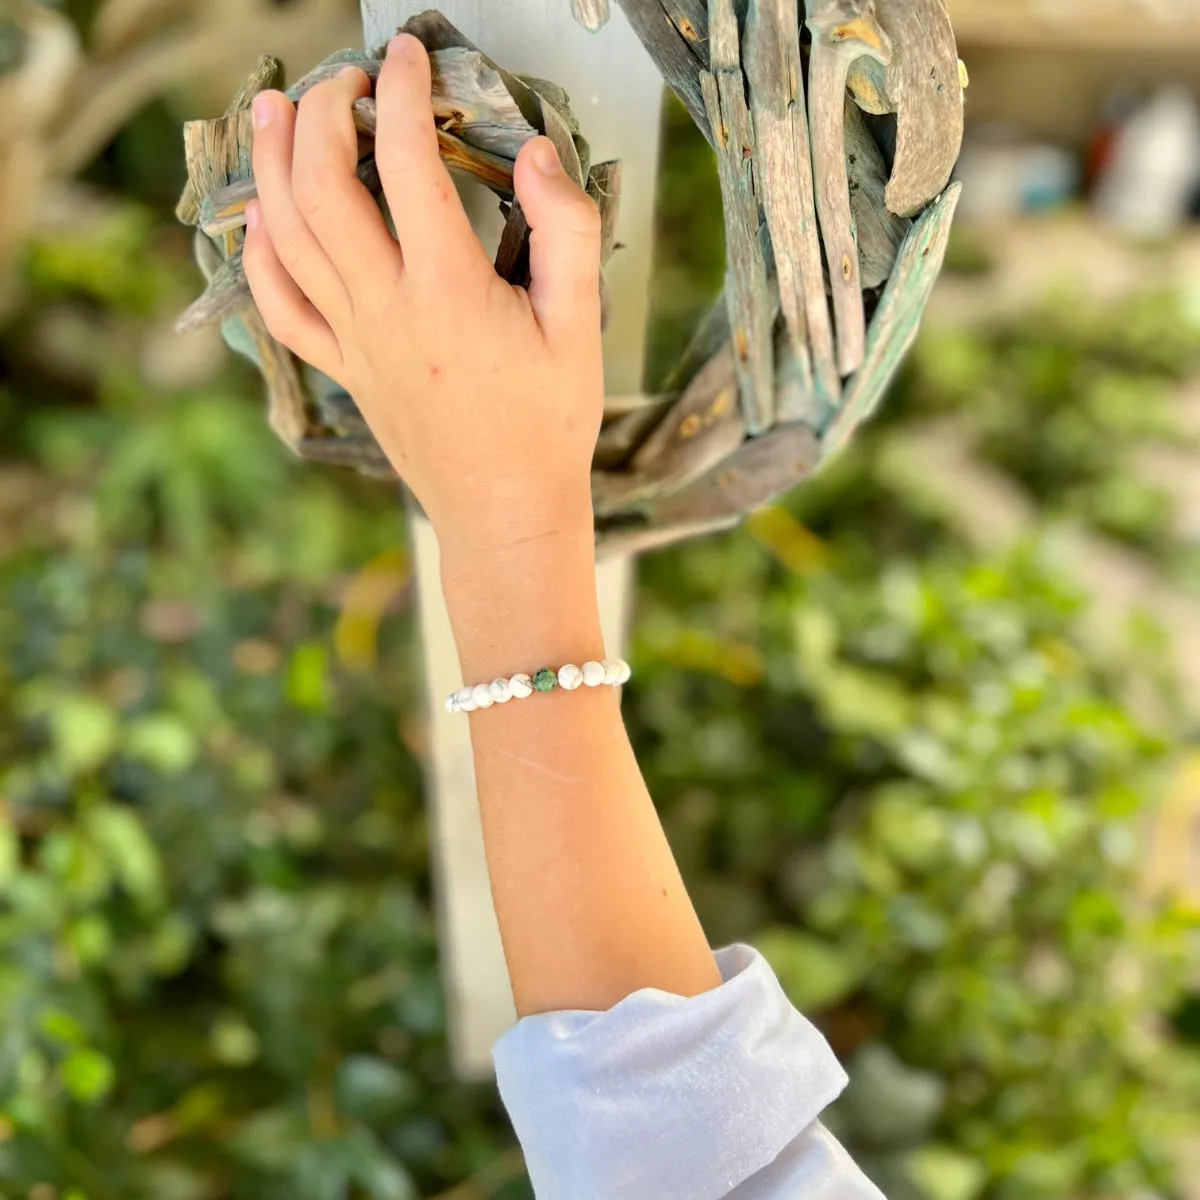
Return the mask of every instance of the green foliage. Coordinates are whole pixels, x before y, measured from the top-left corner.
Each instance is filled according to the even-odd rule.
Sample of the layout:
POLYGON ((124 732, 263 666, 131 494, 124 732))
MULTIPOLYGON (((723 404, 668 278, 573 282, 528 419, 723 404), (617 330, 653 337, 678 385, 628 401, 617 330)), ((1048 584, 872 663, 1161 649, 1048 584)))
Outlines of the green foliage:
POLYGON ((1178 295, 1149 293, 1120 304, 1101 306, 1073 294, 1051 296, 1026 314, 981 328, 939 330, 923 339, 913 370, 921 379, 920 406, 934 412, 960 412, 977 432, 983 456, 1017 480, 1049 517, 1069 517, 1149 553, 1167 570, 1179 574, 1186 563, 1194 580, 1200 578, 1200 557, 1172 526, 1173 497, 1142 459, 1155 450, 1195 447, 1195 437, 1182 431, 1176 390, 1200 365, 1200 322, 1178 295))
MULTIPOLYGON (((1060 501, 1029 466, 1044 438, 1045 406, 1068 418, 1072 391, 1082 377, 1083 437, 1046 470, 1102 489, 1149 440, 1174 437, 1161 381, 1198 363, 1196 330, 1179 308, 1150 299, 1160 337, 1149 349, 1135 336, 1137 307, 1102 313, 1096 330, 1079 321, 1060 344, 1042 317, 986 331, 928 335, 884 424, 826 479, 739 534, 651 559, 642 572, 639 681, 631 699, 640 752, 707 928, 722 939, 752 931, 795 1001, 819 1017, 855 1077, 832 1122, 893 1200, 1008 1200, 1170 1192, 1170 1148, 1197 1100, 1195 1059, 1155 1033, 1146 1015, 1173 1011, 1198 947, 1195 914, 1139 898, 1143 832, 1155 798, 1163 793, 1177 733, 1166 718, 1152 734, 1128 707, 1128 686, 1098 661, 1079 630, 1086 602, 1036 543, 992 559, 968 550, 890 484, 878 453, 911 417, 952 407, 996 434, 986 450, 1049 513, 1060 501), (1041 392, 1017 364, 1042 357, 1063 369, 1041 392)), ((1104 527, 1096 509, 1078 505, 1077 518, 1104 527)))

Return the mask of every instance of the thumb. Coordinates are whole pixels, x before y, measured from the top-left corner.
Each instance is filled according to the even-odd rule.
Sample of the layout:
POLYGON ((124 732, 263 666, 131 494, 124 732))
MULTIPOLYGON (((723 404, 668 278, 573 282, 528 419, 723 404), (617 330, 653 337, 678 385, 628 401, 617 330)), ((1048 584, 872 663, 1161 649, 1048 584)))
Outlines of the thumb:
POLYGON ((527 143, 519 152, 514 171, 515 193, 531 229, 530 250, 530 299, 543 331, 551 341, 601 325, 600 282, 601 218, 595 202, 565 173, 552 140, 540 136, 527 143))

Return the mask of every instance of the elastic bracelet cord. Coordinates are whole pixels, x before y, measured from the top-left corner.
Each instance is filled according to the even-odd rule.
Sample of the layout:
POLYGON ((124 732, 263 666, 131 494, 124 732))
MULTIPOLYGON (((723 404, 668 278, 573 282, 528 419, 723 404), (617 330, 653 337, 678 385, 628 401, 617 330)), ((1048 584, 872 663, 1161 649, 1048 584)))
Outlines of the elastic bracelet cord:
POLYGON ((519 673, 509 677, 500 677, 491 682, 461 689, 451 694, 444 703, 448 713, 468 713, 489 708, 496 704, 504 704, 514 699, 525 699, 537 693, 547 694, 558 689, 573 691, 581 687, 622 686, 632 677, 632 668, 623 659, 606 659, 602 662, 590 661, 580 666, 568 664, 558 669, 544 668, 532 674, 519 673))

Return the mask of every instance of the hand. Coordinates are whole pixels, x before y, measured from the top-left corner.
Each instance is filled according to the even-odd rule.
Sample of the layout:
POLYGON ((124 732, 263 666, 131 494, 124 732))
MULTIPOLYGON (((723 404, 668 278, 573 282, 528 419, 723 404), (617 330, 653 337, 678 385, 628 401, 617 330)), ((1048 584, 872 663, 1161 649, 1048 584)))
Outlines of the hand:
POLYGON ((491 550, 557 535, 565 523, 591 528, 590 467, 603 409, 600 294, 600 218, 595 204, 563 171, 552 142, 542 136, 525 144, 515 164, 515 190, 532 230, 530 290, 514 287, 499 278, 473 230, 438 151, 431 101, 431 67, 426 51, 415 38, 402 34, 391 43, 377 86, 377 165, 399 242, 390 235, 376 202, 355 175, 358 153, 351 105, 371 92, 367 75, 354 67, 309 91, 296 108, 278 91, 256 97, 253 162, 260 200, 248 208, 244 261, 247 280, 269 331, 278 341, 341 384, 354 398, 373 433, 434 524, 444 549, 491 550))

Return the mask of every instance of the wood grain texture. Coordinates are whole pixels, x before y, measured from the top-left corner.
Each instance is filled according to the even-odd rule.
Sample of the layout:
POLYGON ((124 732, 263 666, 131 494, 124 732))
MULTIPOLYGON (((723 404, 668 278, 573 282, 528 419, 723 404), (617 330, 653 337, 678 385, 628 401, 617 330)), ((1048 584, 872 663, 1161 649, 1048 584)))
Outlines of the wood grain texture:
POLYGON ((283 442, 297 452, 310 430, 306 393, 296 359, 290 351, 271 336, 257 308, 250 305, 241 311, 239 318, 254 342, 260 365, 267 386, 269 426, 283 442))
POLYGON ((832 324, 825 291, 800 47, 798 0, 751 0, 746 23, 745 63, 758 157, 756 166, 758 185, 769 228, 782 311, 793 346, 789 360, 805 390, 818 389, 831 404, 840 396, 840 380, 835 359, 832 324))
MULTIPOLYGON (((253 178, 238 180, 207 194, 199 203, 196 223, 209 237, 216 237, 245 227, 245 210, 249 201, 257 198, 257 185, 253 178)), ((373 155, 360 161, 357 171, 359 180, 375 195, 380 194, 380 182, 373 155)), ((509 194, 511 191, 511 166, 506 177, 501 172, 501 179, 507 178, 509 194)), ((470 150, 471 156, 480 153, 470 150)))
POLYGON ((480 52, 460 47, 450 47, 430 54, 433 73, 432 97, 435 121, 443 129, 473 146, 514 160, 523 144, 537 133, 507 89, 499 71, 480 52))
POLYGON ((651 523, 665 526, 686 522, 703 522, 741 515, 761 506, 806 478, 820 462, 820 446, 814 432, 799 424, 778 427, 765 436, 748 440, 729 458, 691 486, 673 495, 657 499, 648 506, 651 523))
POLYGON ((596 203, 601 215, 601 266, 607 265, 615 251, 619 226, 622 188, 622 167, 619 161, 611 160, 593 165, 589 172, 586 190, 596 203))
POLYGON ((250 108, 252 101, 261 91, 278 87, 283 75, 282 64, 273 56, 263 55, 260 59, 235 97, 227 110, 227 115, 250 108))
POLYGON ((204 292, 184 313, 175 324, 176 332, 186 332, 223 321, 228 317, 254 303, 244 272, 240 247, 231 257, 224 262, 210 280, 204 292))
POLYGON ((852 374, 862 362, 866 333, 859 260, 850 205, 844 122, 846 86, 851 61, 865 54, 886 59, 890 54, 875 20, 873 0, 810 0, 807 21, 812 35, 808 92, 817 206, 832 293, 837 337, 837 363, 843 377, 852 374))
POLYGON ((188 182, 197 203, 207 194, 236 180, 247 178, 251 173, 250 157, 253 137, 252 119, 249 110, 240 110, 234 113, 211 120, 189 121, 184 126, 184 148, 188 182))
POLYGON ((514 286, 526 288, 531 284, 530 263, 530 243, 531 229, 519 201, 514 198, 509 209, 494 262, 495 270, 500 277, 514 286))
POLYGON ((745 88, 737 20, 732 0, 710 0, 709 47, 712 73, 701 73, 701 87, 715 139, 724 210, 728 267, 725 286, 742 410, 748 432, 753 436, 770 428, 774 421, 774 395, 772 334, 776 299, 769 287, 760 229, 760 206, 755 184, 755 139, 745 88))
POLYGON ((961 193, 961 184, 953 184, 913 225, 899 253, 895 267, 874 318, 863 365, 849 385, 842 406, 822 435, 822 452, 828 457, 841 450, 861 423, 868 419, 885 397, 890 384, 917 335, 920 322, 941 269, 957 204, 961 193))
POLYGON ((333 54, 302 76, 286 89, 285 93, 293 102, 298 102, 318 84, 333 78, 346 66, 356 66, 363 70, 374 82, 378 79, 381 66, 381 61, 355 49, 343 49, 333 54))
POLYGON ((964 95, 955 37, 943 0, 875 0, 880 24, 892 42, 893 56, 885 74, 887 98, 897 115, 897 148, 887 195, 888 210, 902 216, 915 216, 945 188, 961 151, 964 129, 964 95))
MULTIPOLYGON (((706 0, 659 0, 662 7, 680 34, 688 44, 697 60, 700 70, 711 70, 709 50, 709 13, 706 0)), ((739 0, 740 12, 744 12, 744 0, 739 0)))
POLYGON ((600 30, 609 21, 611 14, 609 0, 571 0, 572 12, 576 20, 585 28, 592 32, 600 30))
POLYGON ((694 379, 686 390, 655 425, 633 455, 627 471, 619 473, 596 472, 593 476, 593 499, 598 517, 605 517, 634 506, 650 496, 667 493, 687 486, 735 452, 745 439, 746 431, 738 406, 737 380, 732 349, 727 343, 694 379))
MULTIPOLYGON (((615 472, 626 470, 632 454, 644 441, 663 418, 673 402, 673 397, 655 401, 651 398, 646 398, 651 401, 634 410, 623 412, 618 407, 617 414, 602 426, 592 464, 598 471, 615 472)), ((610 397, 606 402, 606 406, 612 402, 610 397)))
POLYGON ((911 221, 888 212, 885 197, 889 176, 883 154, 870 129, 862 111, 848 97, 844 104, 846 153, 850 208, 857 242, 861 284, 864 289, 874 289, 884 284, 889 277, 900 247, 911 225, 911 221))
POLYGON ((684 541, 712 535, 734 529, 740 522, 740 516, 725 516, 706 521, 686 522, 668 526, 648 526, 644 524, 628 524, 601 531, 597 539, 597 559, 604 561, 654 552, 684 541))
POLYGON ((816 430, 822 429, 830 413, 835 410, 841 399, 840 389, 835 397, 822 396, 812 385, 811 372, 802 370, 796 356, 795 343, 783 322, 778 322, 775 330, 776 404, 777 424, 803 423, 816 430))

